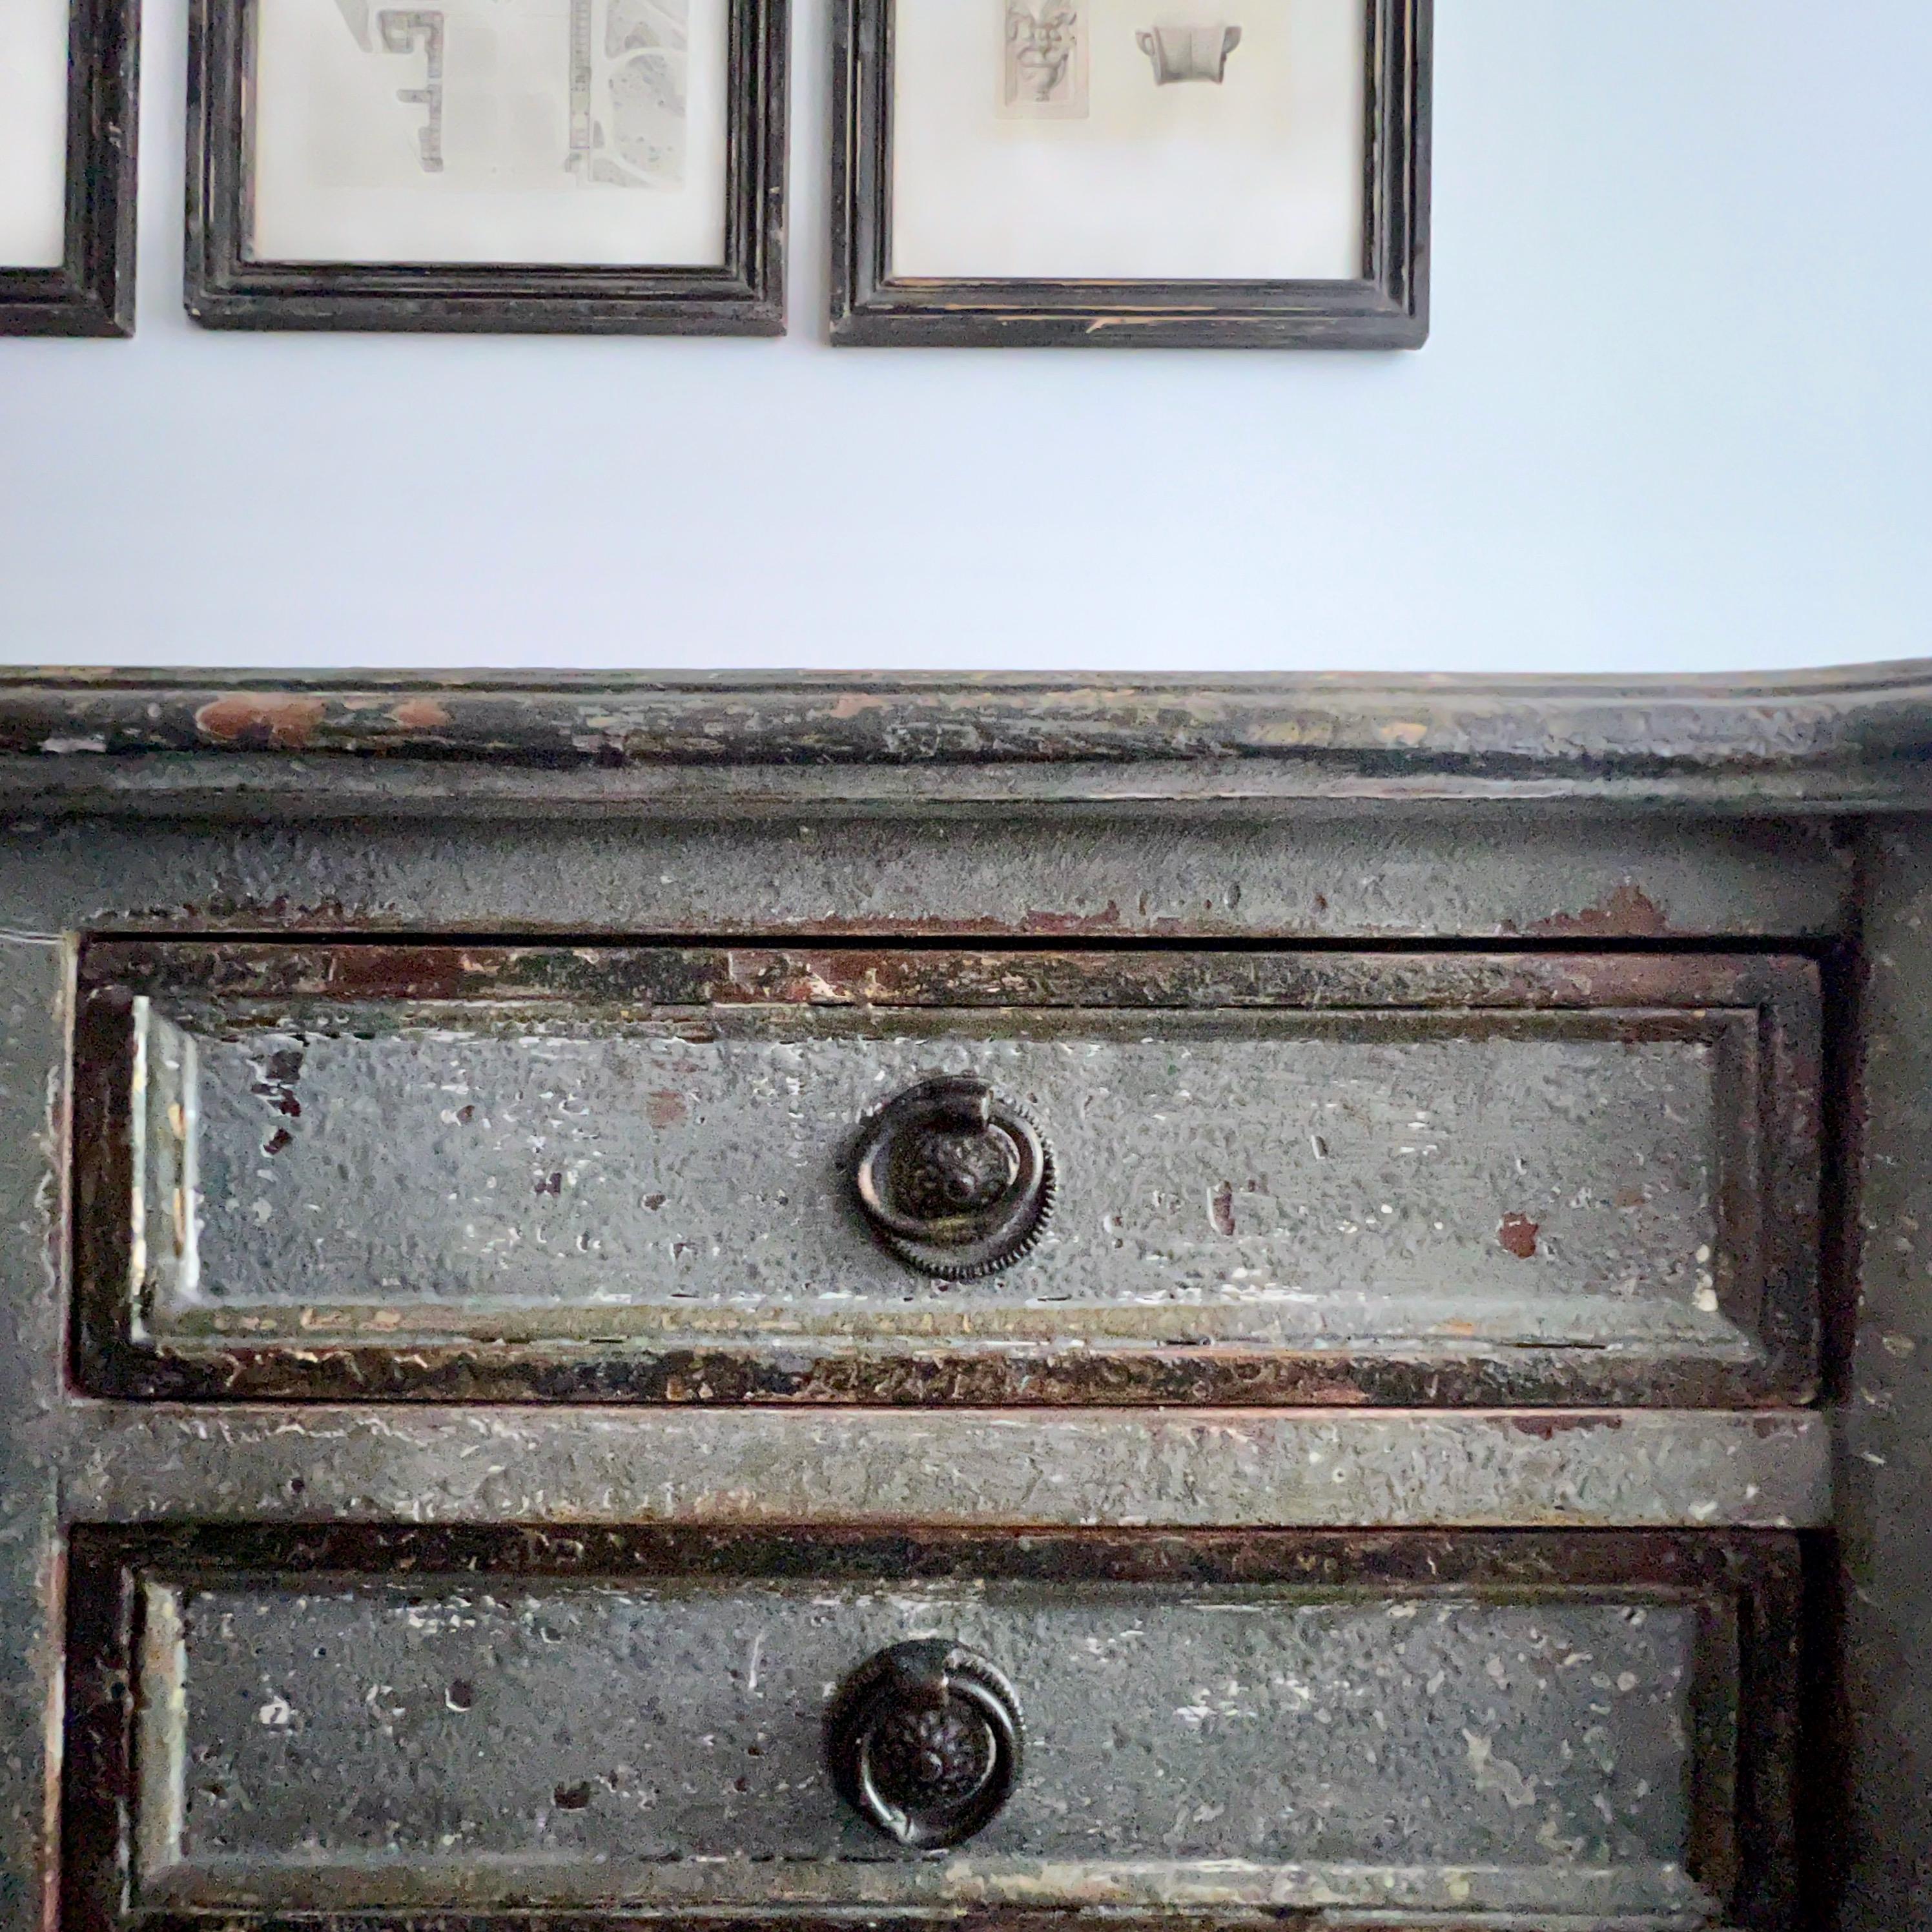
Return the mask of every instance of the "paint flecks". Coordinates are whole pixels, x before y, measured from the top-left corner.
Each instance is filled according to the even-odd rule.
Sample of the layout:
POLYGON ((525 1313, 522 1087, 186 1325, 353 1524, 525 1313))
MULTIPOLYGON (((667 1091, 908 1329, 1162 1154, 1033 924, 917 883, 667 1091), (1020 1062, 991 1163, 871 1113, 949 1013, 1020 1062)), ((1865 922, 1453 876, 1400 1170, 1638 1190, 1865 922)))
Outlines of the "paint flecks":
POLYGON ((1232 1238, 1236 1233, 1236 1226, 1234 1208, 1234 1192, 1232 1184, 1223 1181, 1213 1193, 1210 1204, 1210 1218, 1216 1231, 1224 1238, 1232 1238))
POLYGON ((202 706, 195 714, 196 727, 200 736, 226 746, 263 740, 277 748, 299 748, 306 745, 326 713, 326 703, 322 698, 242 692, 229 694, 202 706))
POLYGON ((1479 1792, 1496 1792, 1502 1796, 1512 1810, 1533 1806, 1536 1802, 1537 1780, 1526 1777, 1516 1764, 1494 1755, 1492 1738, 1465 1729, 1463 1734, 1474 1786, 1479 1792))
POLYGON ((1552 938, 1593 937, 1661 937, 1668 932, 1668 920, 1662 909, 1638 886, 1627 882, 1617 886, 1602 902, 1574 913, 1557 914, 1532 924, 1527 929, 1530 936, 1552 938))
POLYGON ((1532 1259, 1538 1252, 1540 1225, 1519 1212, 1504 1214, 1498 1231, 1498 1243, 1506 1251, 1520 1260, 1532 1259))

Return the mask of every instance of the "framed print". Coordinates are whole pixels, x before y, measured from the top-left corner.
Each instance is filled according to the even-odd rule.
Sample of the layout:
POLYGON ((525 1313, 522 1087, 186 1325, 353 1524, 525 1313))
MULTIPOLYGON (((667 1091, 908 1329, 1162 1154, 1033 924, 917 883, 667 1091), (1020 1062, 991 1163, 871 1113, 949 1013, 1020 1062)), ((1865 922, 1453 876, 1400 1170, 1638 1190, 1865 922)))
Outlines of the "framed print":
POLYGON ((1426 338, 1431 0, 836 0, 832 339, 847 344, 1414 348, 1426 338))
POLYGON ((0 334, 128 336, 134 323, 137 0, 0 0, 0 334))
POLYGON ((773 334, 782 331, 786 0, 194 0, 186 301, 190 313, 208 326, 230 327, 773 334))

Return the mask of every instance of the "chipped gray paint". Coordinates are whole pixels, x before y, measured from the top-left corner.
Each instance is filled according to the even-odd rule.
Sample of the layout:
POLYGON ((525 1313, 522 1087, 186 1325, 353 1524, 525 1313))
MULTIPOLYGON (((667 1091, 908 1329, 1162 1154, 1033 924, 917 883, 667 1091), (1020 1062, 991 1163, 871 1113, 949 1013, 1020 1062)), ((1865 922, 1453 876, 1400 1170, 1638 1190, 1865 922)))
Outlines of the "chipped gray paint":
POLYGON ((0 1932, 40 1932, 50 1906, 46 1892, 52 1836, 50 1778, 56 1768, 58 1600, 61 1582, 54 1449, 61 1377, 59 1300, 50 1264, 57 1205, 49 1144, 68 961, 63 948, 11 938, 0 940, 0 1932))
POLYGON ((519 821, 514 832, 436 821, 400 824, 374 798, 364 822, 188 826, 92 819, 12 820, 0 849, 0 926, 28 932, 354 931, 753 935, 802 932, 1077 938, 1598 939, 1721 937, 1804 938, 1840 930, 1852 881, 1849 858, 1825 828, 1786 821, 1630 821, 1568 812, 1533 820, 1511 808, 1431 814, 1334 812, 1279 827, 1246 816, 1164 818, 1112 812, 948 820, 909 808, 878 823, 806 806, 782 822, 718 818, 622 825, 519 821))
POLYGON ((78 1072, 85 1381, 93 1393, 190 1400, 260 1396, 1003 1402, 1610 1402, 1706 1406, 1794 1398, 1810 1385, 1815 1316, 1816 977, 1808 962, 1779 956, 1142 951, 273 945, 89 945, 78 1072), (856 1223, 848 1166, 861 1122, 936 1066, 974 1069, 1035 1114, 1058 1148, 1062 1201, 1036 1258, 992 1282, 948 1292, 900 1268, 856 1223))
POLYGON ((1922 820, 1875 836, 1869 857, 1871 898, 1863 1007, 1864 1164, 1857 1340, 1841 1420, 1846 1682, 1850 1867, 1843 1932, 1928 1932, 1932 1927, 1932 823, 1922 820))
POLYGON ((1412 1018, 1074 1015, 800 1016, 752 1011, 551 1022, 428 1007, 412 1016, 356 1004, 256 1025, 239 1014, 177 1012, 197 1060, 194 1279, 149 1302, 152 1331, 250 1335, 485 1329, 935 1336, 997 1310, 997 1332, 1066 1337, 1143 1334, 1161 1307, 1226 1342, 1347 1350, 1560 1342, 1732 1353, 1756 1345, 1720 1313, 1717 1282, 1736 1265, 1714 1201, 1721 1154, 1717 1041, 1613 1015, 1527 1018, 1418 1040, 1412 1018), (990 1280, 941 1289, 884 1254, 851 1211, 848 1169, 856 1128, 885 1100, 933 1073, 970 1072, 1028 1109, 1054 1150, 1059 1199, 1036 1255, 990 1280), (1508 1216, 1536 1230, 1509 1248, 1498 1232, 1508 1216))
POLYGON ((597 802, 579 781, 591 770, 606 804, 662 796, 665 770, 685 797, 735 781, 741 797, 879 796, 879 776, 916 772, 915 796, 1172 795, 1198 802, 1226 788, 1254 797, 1531 796, 1605 798, 1645 805, 1789 798, 1826 808, 1924 801, 1922 744, 1932 667, 1912 662, 1755 680, 1171 676, 1109 685, 1028 675, 903 676, 861 681, 816 675, 686 677, 554 675, 542 686, 515 676, 242 676, 224 686, 202 674, 20 673, 0 682, 0 784, 20 798, 172 806, 260 798, 435 796, 597 802))
POLYGON ((1122 1412, 1090 1414, 600 1411, 327 1406, 134 1408, 81 1403, 70 1409, 63 1504, 70 1520, 97 1522, 728 1522, 1061 1526, 1794 1528, 1825 1524, 1832 1514, 1828 1424, 1815 1414, 1648 1412, 1481 1414, 1122 1412))
MULTIPOLYGON (((52 1799, 48 1716, 58 1521, 721 1522, 1291 1523, 1826 1526, 1834 1510, 1824 1420, 1812 1414, 782 1414, 322 1407, 120 1408, 62 1395, 58 1289, 46 1267, 52 1169, 37 1140, 57 1066, 58 950, 29 942, 80 930, 932 937, 1183 941, 1830 940, 1853 931, 1861 902, 1847 842, 1805 814, 1905 808, 1927 797, 1932 712, 1923 668, 1734 688, 1290 686, 1076 692, 1035 680, 967 681, 913 694, 734 682, 502 694, 471 710, 464 684, 329 684, 256 704, 209 682, 68 681, 0 694, 0 792, 16 804, 0 860, 8 1044, 0 1058, 4 1532, 0 1546, 0 1932, 43 1924, 52 1799)), ((1918 847, 1874 867, 1864 916, 1896 973, 1874 976, 1867 1315, 1841 1474, 1849 1502, 1852 1888, 1840 1932, 1918 1932, 1928 1922, 1924 1551, 1916 1246, 1923 1147, 1927 965, 1912 918, 1932 916, 1918 847)), ((1483 1922, 1520 1932, 1703 1928, 1702 1912, 1562 1910, 1547 1896, 1483 1922)), ((1464 1748, 1471 1802, 1508 1805, 1509 1751, 1492 1744, 1481 1792, 1464 1748)), ((1370 1923, 1412 1922, 1429 1910, 1399 1876, 1370 1923)))
POLYGON ((1592 1600, 1545 1588, 1516 1603, 1502 1594, 1014 1583, 584 1585, 468 1578, 388 1584, 160 1588, 176 1645, 148 1692, 150 1776, 141 1799, 172 1826, 138 1885, 143 1900, 189 1907, 392 1908, 446 1898, 538 1905, 1338 1905, 1632 1912, 1706 1905, 1690 1866, 1697 1612, 1642 1589, 1592 1600), (1025 1772, 1008 1808, 964 1850, 942 1858, 894 1851, 845 1810, 824 1771, 823 1712, 831 1687, 886 1645, 932 1634, 964 1643, 1000 1668, 1019 1690, 1028 1733, 1025 1772))

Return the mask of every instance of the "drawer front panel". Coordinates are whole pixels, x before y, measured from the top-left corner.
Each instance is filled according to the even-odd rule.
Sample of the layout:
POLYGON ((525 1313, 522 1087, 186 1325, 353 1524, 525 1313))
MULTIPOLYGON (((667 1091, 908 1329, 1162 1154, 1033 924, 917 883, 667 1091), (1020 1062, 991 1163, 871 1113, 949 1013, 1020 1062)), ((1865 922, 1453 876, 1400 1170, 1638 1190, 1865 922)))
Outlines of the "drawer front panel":
POLYGON ((1031 1908, 1400 1910, 1782 1923, 1788 1894, 1796 1559, 1785 1538, 1310 1536, 770 1542, 742 1539, 348 1537, 86 1538, 80 1576, 105 1608, 80 1620, 73 1898, 94 1901, 124 1856, 134 1874, 118 1912, 1031 1908), (1024 1712, 1024 1761, 1010 1801, 976 1837, 944 1853, 908 1849, 867 1825, 835 1787, 825 1740, 835 1689, 874 1654, 919 1638, 962 1646, 1004 1673, 1024 1712), (136 1794, 130 1838, 88 1796, 125 1774, 136 1794), (124 1652, 135 1684, 133 1702, 98 1700, 124 1652))
POLYGON ((78 1060, 84 1368, 115 1392, 177 1395, 400 1394, 860 1400, 1754 1400, 1803 1394, 1810 1372, 1815 1297, 1816 987, 1805 962, 1700 958, 505 951, 97 946, 86 957, 78 1060), (854 1201, 854 1144, 886 1102, 937 1076, 976 1076, 1037 1126, 1054 1169, 1052 1210, 1032 1252, 984 1280, 936 1282, 880 1245, 854 1201))

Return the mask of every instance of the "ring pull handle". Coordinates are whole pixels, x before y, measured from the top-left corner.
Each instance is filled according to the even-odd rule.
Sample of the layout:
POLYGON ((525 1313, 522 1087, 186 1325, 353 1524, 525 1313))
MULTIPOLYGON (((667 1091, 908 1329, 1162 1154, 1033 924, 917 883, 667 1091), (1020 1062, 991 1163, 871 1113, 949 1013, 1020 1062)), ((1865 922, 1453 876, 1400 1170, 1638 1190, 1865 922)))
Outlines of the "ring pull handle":
POLYGON ((984 1659, 947 1641, 932 1640, 900 1644, 873 1658, 848 1678, 835 1697, 827 1720, 827 1750, 834 1784, 848 1804, 879 1832, 908 1849, 938 1850, 959 1844, 984 1829, 1005 1805, 1019 1778, 1023 1750, 1023 1725, 1016 1694, 1002 1673, 984 1659))
POLYGON ((880 1243, 904 1263, 938 1278, 958 1281, 980 1278, 1014 1264, 1036 1246, 1052 1210, 1057 1183, 1052 1154, 1037 1128, 1021 1109, 1000 1099, 986 1082, 969 1076, 926 1079, 892 1100, 867 1123, 854 1157, 853 1180, 860 1207, 880 1243))

